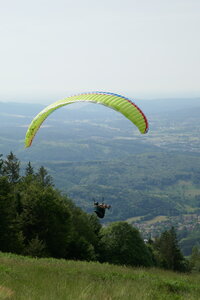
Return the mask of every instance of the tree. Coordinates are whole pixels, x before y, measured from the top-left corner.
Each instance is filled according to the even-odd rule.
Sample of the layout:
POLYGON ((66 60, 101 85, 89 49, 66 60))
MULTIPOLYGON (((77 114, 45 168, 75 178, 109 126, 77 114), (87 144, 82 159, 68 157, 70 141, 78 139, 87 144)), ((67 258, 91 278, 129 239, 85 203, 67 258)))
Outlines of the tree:
POLYGON ((20 172, 20 163, 16 156, 11 151, 10 154, 8 154, 6 159, 3 164, 3 175, 5 175, 8 179, 10 183, 14 183, 18 182, 18 181, 20 177, 19 170, 20 172))
POLYGON ((150 266, 153 264, 151 255, 143 240, 140 235, 138 229, 134 228, 129 224, 125 222, 115 222, 104 228, 103 227, 101 232, 102 236, 102 244, 104 251, 103 257, 103 261, 109 262, 115 264, 127 265, 136 266, 150 266))
POLYGON ((176 232, 173 226, 171 229, 166 231, 161 234, 160 238, 157 239, 154 246, 157 251, 157 257, 158 265, 166 269, 168 269, 176 271, 186 271, 187 267, 186 265, 186 261, 179 247, 176 232))
POLYGON ((99 260, 101 244, 100 241, 100 234, 101 226, 96 216, 87 214, 73 204, 66 196, 62 196, 60 192, 54 189, 52 185, 52 179, 44 167, 40 167, 38 173, 34 173, 33 167, 30 162, 26 165, 25 176, 20 177, 19 173, 20 169, 20 163, 14 154, 11 151, 5 162, 0 154, 0 171, 3 170, 0 179, 0 251, 7 251, 39 257, 44 256, 48 256, 60 258, 66 258, 86 260, 99 260))
POLYGON ((0 154, 0 175, 4 174, 3 173, 3 164, 4 162, 2 158, 2 156, 4 155, 0 154))
POLYGON ((36 174, 39 182, 44 186, 53 186, 53 180, 52 178, 48 173, 47 171, 42 165, 39 169, 38 173, 36 174))
POLYGON ((26 167, 25 171, 25 175, 28 176, 32 176, 34 174, 34 170, 30 162, 31 161, 29 161, 26 167))
POLYGON ((30 182, 24 182, 20 183, 21 201, 22 209, 18 219, 19 224, 24 237, 25 248, 24 253, 27 254, 34 253, 35 256, 45 255, 60 258, 66 258, 68 251, 68 245, 70 241, 71 233, 71 213, 60 193, 55 190, 50 186, 42 186, 37 180, 30 182))
POLYGON ((75 206, 72 202, 68 202, 69 207, 72 214, 72 226, 71 241, 69 245, 69 251, 68 258, 72 259, 85 260, 89 261, 98 259, 99 249, 99 239, 100 241, 99 233, 101 226, 96 216, 92 216, 84 212, 79 208, 75 206))
POLYGON ((193 270, 196 271, 200 272, 200 247, 199 245, 195 245, 192 249, 192 254, 190 258, 190 265, 193 270))
POLYGON ((1 178, 0 176, 0 251, 13 252, 18 253, 21 251, 22 247, 21 233, 20 232, 16 222, 16 216, 17 214, 15 204, 15 199, 14 195, 13 190, 10 183, 8 182, 8 178, 2 176, 1 178))

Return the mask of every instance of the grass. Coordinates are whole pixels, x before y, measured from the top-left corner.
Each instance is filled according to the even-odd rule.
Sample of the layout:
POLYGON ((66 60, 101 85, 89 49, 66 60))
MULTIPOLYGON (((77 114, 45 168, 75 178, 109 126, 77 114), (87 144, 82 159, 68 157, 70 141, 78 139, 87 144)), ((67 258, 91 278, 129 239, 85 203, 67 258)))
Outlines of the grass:
POLYGON ((168 217, 166 216, 156 216, 156 217, 148 221, 145 222, 150 225, 152 224, 156 224, 155 223, 164 221, 168 220, 168 217))
POLYGON ((138 216, 136 217, 128 218, 126 221, 131 224, 135 222, 140 221, 140 220, 142 217, 143 216, 138 216))
MULTIPOLYGON (((166 216, 157 216, 155 217, 150 220, 144 222, 149 225, 154 224, 158 222, 166 221, 169 218, 166 216)), ((142 216, 137 216, 139 217, 133 217, 126 220, 128 223, 133 224, 133 223, 141 220, 142 216)))
POLYGON ((92 262, 85 262, 50 259, 37 259, 9 254, 0 253, 0 299, 53 300, 60 300, 64 299, 75 300, 83 299, 92 300, 130 299, 143 300, 150 299, 154 300, 159 299, 163 300, 178 299, 196 300, 200 298, 200 285, 199 287, 200 274, 193 274, 189 275, 176 273, 155 269, 131 268, 123 266, 117 266, 92 262))

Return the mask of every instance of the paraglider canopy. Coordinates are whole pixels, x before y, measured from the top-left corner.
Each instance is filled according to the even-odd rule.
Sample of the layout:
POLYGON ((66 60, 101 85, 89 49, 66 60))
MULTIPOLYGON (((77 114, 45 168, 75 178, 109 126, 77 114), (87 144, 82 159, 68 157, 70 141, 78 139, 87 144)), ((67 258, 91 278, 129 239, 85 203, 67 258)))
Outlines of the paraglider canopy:
POLYGON ((29 147, 31 144, 37 132, 41 125, 48 116, 57 109, 63 106, 77 102, 90 102, 104 105, 115 110, 119 112, 132 122, 135 126, 136 125, 140 132, 143 134, 147 133, 148 129, 148 123, 147 119, 144 114, 138 106, 129 99, 123 96, 116 94, 112 93, 100 92, 92 92, 90 93, 84 93, 77 95, 68 97, 58 101, 48 106, 37 115, 32 121, 26 133, 25 142, 25 147, 29 147))

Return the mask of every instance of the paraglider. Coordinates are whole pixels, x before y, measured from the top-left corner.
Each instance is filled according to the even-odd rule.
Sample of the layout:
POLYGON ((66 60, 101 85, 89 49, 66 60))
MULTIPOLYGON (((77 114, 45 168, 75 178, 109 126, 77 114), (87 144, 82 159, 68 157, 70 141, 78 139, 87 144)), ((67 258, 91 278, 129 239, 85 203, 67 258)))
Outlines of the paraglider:
POLYGON ((129 99, 123 96, 117 94, 104 92, 90 92, 88 93, 84 93, 73 96, 70 96, 61 100, 57 101, 43 109, 32 121, 27 130, 25 140, 25 147, 30 147, 35 136, 41 125, 48 116, 57 109, 63 106, 77 102, 90 102, 104 105, 119 112, 132 122, 135 126, 136 125, 140 132, 143 134, 147 133, 148 129, 148 123, 147 119, 144 114, 136 104, 135 104, 129 99))
MULTIPOLYGON (((25 147, 30 147, 35 136, 40 127, 47 117, 53 112, 57 109, 64 106, 78 102, 90 102, 104 105, 119 112, 132 122, 138 129, 142 134, 147 133, 148 129, 148 123, 147 119, 144 114, 138 106, 129 99, 123 96, 117 94, 104 92, 90 92, 88 93, 84 93, 73 96, 70 96, 61 100, 57 101, 43 109, 32 121, 27 130, 25 140, 25 147)), ((106 209, 110 209, 110 205, 102 203, 94 202, 94 211, 99 218, 104 218, 106 209)))
POLYGON ((112 208, 111 207, 111 205, 105 204, 103 202, 99 204, 98 202, 94 202, 94 211, 99 218, 104 218, 105 214, 105 210, 108 209, 112 208))

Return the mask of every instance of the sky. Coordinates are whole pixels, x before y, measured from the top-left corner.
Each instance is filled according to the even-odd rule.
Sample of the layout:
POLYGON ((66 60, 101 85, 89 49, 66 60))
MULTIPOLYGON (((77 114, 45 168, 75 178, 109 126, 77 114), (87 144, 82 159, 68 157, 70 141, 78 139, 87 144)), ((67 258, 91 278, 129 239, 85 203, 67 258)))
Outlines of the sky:
POLYGON ((200 0, 194 0, 91 0, 0 0, 0 101, 8 101, 49 103, 73 94, 89 91, 105 91, 117 93, 134 98, 147 99, 174 97, 200 97, 200 0))

